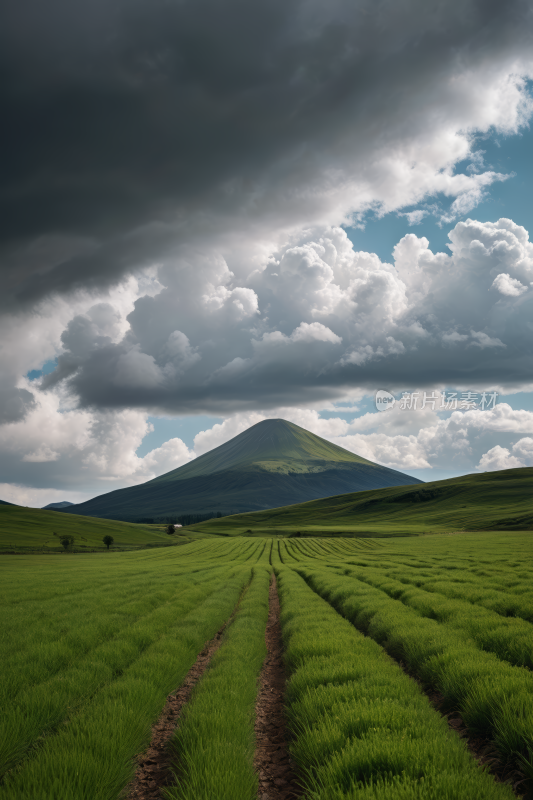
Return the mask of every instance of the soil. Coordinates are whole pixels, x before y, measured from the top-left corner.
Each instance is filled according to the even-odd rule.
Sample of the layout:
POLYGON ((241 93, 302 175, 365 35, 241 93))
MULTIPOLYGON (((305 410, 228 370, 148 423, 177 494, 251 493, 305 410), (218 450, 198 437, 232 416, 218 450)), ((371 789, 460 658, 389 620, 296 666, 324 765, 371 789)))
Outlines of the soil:
POLYGON ((465 740, 468 749, 479 764, 489 771, 496 782, 509 785, 517 797, 523 800, 533 800, 533 794, 528 786, 529 782, 523 773, 517 769, 516 763, 505 759, 490 739, 474 734, 468 729, 459 713, 455 711, 446 714, 446 707, 443 695, 434 689, 425 687, 407 668, 405 664, 398 662, 404 671, 419 684, 435 709, 439 711, 446 719, 450 728, 461 738, 465 740))
POLYGON ((267 655, 260 676, 260 688, 256 704, 256 720, 255 725, 256 747, 254 766, 259 778, 258 800, 295 800, 303 795, 303 789, 299 786, 295 769, 295 765, 290 756, 288 746, 290 739, 286 726, 284 711, 284 697, 286 681, 286 673, 283 662, 283 652, 280 617, 280 607, 275 576, 273 574, 269 591, 269 615, 265 636, 267 655))
POLYGON ((222 635, 228 623, 224 623, 213 639, 207 643, 181 685, 174 694, 169 695, 160 718, 152 728, 152 734, 150 746, 145 752, 137 757, 138 766, 133 780, 125 790, 124 800, 164 800, 160 789, 176 783, 170 768, 175 757, 168 745, 177 727, 182 709, 189 700, 193 689, 202 677, 211 659, 222 643, 222 635))

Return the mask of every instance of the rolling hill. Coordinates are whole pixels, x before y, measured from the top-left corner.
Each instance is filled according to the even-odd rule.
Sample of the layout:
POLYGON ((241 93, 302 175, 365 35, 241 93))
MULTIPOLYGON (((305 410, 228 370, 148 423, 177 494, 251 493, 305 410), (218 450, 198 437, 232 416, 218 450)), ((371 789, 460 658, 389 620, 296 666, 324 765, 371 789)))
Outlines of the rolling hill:
POLYGON ((446 480, 427 483, 422 486, 398 487, 338 495, 315 501, 254 513, 237 515, 203 523, 187 528, 187 532, 198 532, 227 535, 303 535, 399 535, 470 530, 533 530, 533 467, 469 475, 446 480))
POLYGON ((292 423, 279 419, 269 419, 256 424, 231 440, 181 467, 140 485, 114 491, 61 511, 65 513, 133 521, 143 519, 220 512, 224 514, 261 510, 325 497, 336 494, 390 486, 417 484, 422 482, 403 473, 376 464, 327 441, 292 423))
POLYGON ((113 549, 127 549, 189 541, 189 535, 184 531, 172 536, 166 533, 163 526, 151 526, 78 516, 70 516, 55 510, 34 509, 0 502, 0 554, 7 551, 26 552, 38 550, 45 552, 63 550, 59 538, 63 535, 72 535, 74 539, 74 551, 79 552, 106 549, 102 540, 104 535, 110 534, 114 539, 113 549))

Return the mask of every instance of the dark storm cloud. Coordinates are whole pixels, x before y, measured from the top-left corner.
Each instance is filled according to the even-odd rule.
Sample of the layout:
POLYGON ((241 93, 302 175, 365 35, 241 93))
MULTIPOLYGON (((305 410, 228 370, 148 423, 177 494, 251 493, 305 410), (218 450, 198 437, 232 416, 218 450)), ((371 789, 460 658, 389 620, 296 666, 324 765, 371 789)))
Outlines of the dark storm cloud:
POLYGON ((18 388, 13 385, 14 381, 13 376, 4 376, 0 387, 0 424, 17 422, 23 419, 29 411, 35 407, 35 399, 33 394, 25 389, 18 388))
MULTIPOLYGON (((31 304, 49 292, 108 286, 123 275, 165 255, 172 246, 245 228, 259 221, 268 228, 305 221, 327 211, 341 183, 356 179, 374 150, 396 146, 449 112, 447 79, 455 73, 520 56, 530 44, 531 5, 523 0, 507 2, 305 2, 290 0, 249 3, 238 0, 185 0, 181 2, 77 2, 24 0, 4 6, 0 14, 0 82, 1 134, 0 253, 5 303, 31 304)), ((372 190, 359 201, 360 206, 384 199, 372 190)))

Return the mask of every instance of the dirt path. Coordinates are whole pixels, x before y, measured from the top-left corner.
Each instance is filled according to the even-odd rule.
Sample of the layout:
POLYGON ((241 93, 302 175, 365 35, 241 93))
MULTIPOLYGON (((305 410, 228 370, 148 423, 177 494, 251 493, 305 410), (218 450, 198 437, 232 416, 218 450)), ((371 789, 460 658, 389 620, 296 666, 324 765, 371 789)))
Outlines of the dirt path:
POLYGON ((260 689, 256 705, 256 721, 255 725, 256 747, 254 765, 259 777, 258 800, 293 800, 303 795, 303 790, 298 786, 294 766, 289 754, 287 742, 288 738, 284 714, 284 695, 286 676, 282 656, 282 644, 279 601, 275 576, 273 574, 269 591, 269 617, 265 636, 267 648, 267 656, 260 677, 260 689))
POLYGON ((142 754, 137 757, 138 766, 133 780, 126 789, 123 797, 127 800, 162 800, 161 789, 175 782, 170 768, 174 757, 168 744, 177 726, 182 709, 189 700, 194 687, 200 680, 214 654, 221 645, 223 632, 229 622, 225 622, 212 640, 207 643, 177 691, 167 697, 167 702, 159 719, 152 728, 152 738, 149 748, 142 754))

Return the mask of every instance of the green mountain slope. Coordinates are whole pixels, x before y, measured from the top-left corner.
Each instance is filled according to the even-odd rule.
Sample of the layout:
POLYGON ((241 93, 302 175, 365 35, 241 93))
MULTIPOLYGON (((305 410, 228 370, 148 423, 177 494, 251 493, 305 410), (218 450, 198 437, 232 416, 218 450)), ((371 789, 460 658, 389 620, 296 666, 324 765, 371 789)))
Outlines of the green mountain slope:
POLYGON ((188 531, 228 535, 304 535, 339 535, 358 534, 394 535, 465 530, 533 530, 533 468, 521 468, 466 476, 417 486, 390 488, 346 494, 262 512, 237 515, 192 526, 188 531))
POLYGON ((290 422, 278 419, 262 421, 220 446, 179 468, 138 486, 114 491, 81 504, 62 509, 63 513, 127 520, 219 512, 226 514, 270 508, 345 492, 391 486, 421 483, 417 479, 373 463, 327 441, 290 422))
POLYGON ((325 471, 327 464, 361 464, 377 466, 361 457, 327 441, 292 423, 281 419, 263 421, 251 427, 228 442, 195 459, 190 463, 148 482, 152 485, 214 474, 225 471, 237 471, 252 467, 258 470, 286 474, 297 472, 325 471))

